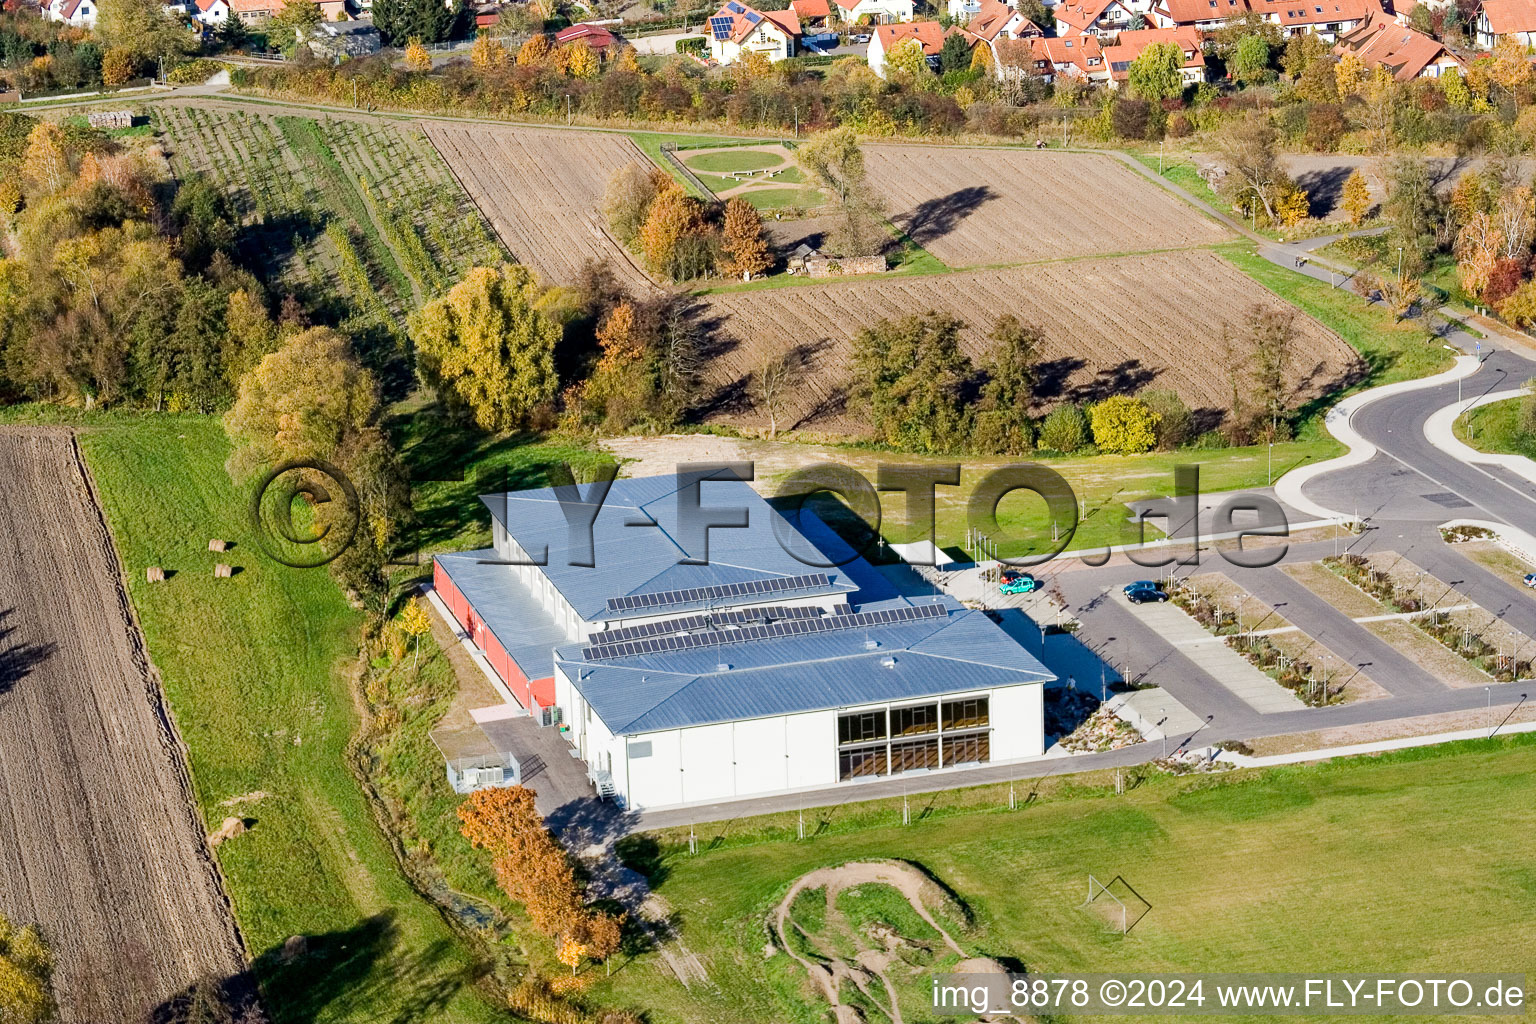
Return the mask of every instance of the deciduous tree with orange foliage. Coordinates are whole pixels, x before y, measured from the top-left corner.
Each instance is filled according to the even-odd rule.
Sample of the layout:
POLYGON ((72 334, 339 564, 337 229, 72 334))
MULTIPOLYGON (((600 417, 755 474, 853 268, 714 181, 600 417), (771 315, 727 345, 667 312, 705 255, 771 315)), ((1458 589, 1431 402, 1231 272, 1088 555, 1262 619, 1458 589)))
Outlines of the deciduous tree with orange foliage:
POLYGON ((707 238, 709 230, 699 202, 686 194, 680 184, 669 180, 660 189, 652 203, 639 237, 643 257, 648 268, 655 273, 673 280, 683 280, 696 276, 708 267, 700 267, 695 248, 698 241, 707 238))
POLYGON ((559 958, 574 971, 588 954, 603 960, 618 947, 619 920, 586 909, 566 852, 545 828, 532 791, 520 786, 479 789, 459 808, 462 833, 475 846, 490 852, 499 887, 512 899, 524 905, 536 929, 559 942, 559 958))
POLYGON ((731 276, 749 276, 761 273, 773 265, 773 257, 763 236, 762 220, 757 210, 743 198, 737 197, 727 201, 725 210, 722 245, 723 262, 722 271, 731 276))

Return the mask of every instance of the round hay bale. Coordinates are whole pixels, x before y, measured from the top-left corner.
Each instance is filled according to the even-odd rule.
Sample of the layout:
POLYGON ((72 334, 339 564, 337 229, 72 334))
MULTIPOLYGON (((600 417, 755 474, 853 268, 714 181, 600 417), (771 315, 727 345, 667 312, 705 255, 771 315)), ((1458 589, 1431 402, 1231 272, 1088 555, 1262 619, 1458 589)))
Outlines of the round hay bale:
POLYGON ((224 552, 227 548, 227 541, 220 539, 211 539, 208 544, 208 550, 211 552, 224 552))
POLYGON ((150 583, 165 582, 165 570, 161 567, 153 566, 146 569, 146 581, 150 583))
POLYGON ((214 572, 215 578, 230 578, 232 575, 232 567, 227 564, 220 563, 215 566, 214 572))

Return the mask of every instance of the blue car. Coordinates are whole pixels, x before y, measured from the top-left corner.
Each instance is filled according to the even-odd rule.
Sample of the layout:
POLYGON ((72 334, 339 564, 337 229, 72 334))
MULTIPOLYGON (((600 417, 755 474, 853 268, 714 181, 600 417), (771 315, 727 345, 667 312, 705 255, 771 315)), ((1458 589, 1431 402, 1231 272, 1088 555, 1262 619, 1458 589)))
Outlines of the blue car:
POLYGON ((1040 585, 1040 581, 1032 575, 1027 573, 1020 574, 1007 574, 1002 577, 999 588, 1001 593, 1005 595, 1016 595, 1033 593, 1040 585))

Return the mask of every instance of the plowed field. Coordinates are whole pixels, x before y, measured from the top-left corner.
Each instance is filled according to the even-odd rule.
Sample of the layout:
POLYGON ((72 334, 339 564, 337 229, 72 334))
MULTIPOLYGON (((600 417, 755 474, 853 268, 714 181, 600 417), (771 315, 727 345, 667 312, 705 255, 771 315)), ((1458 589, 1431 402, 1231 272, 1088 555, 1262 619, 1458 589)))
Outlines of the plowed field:
POLYGON ((870 145, 864 150, 870 181, 887 202, 892 221, 944 262, 954 267, 985 266, 1198 245, 1230 240, 1233 234, 1110 156, 1081 153, 889 145, 870 145))
POLYGON ((555 131, 545 129, 468 126, 423 122, 424 130, 517 261, 534 269, 546 285, 569 285, 588 257, 611 263, 621 282, 634 289, 646 289, 650 282, 607 231, 602 211, 604 191, 613 172, 629 162, 652 166, 628 138, 616 134, 555 131))
POLYGON ((0 564, 0 775, 0 910, 14 921, 40 924, 58 959, 55 983, 64 1022, 132 1022, 203 974, 231 976, 243 967, 240 945, 191 800, 180 749, 131 615, 111 542, 68 431, 0 429, 0 564))
MULTIPOLYGON (((1039 366, 1041 403, 1095 400, 1153 385, 1176 390, 1208 425, 1230 404, 1230 386, 1223 368, 1223 329, 1237 324, 1252 303, 1291 308, 1211 251, 1187 251, 956 274, 884 279, 868 278, 817 286, 717 294, 707 299, 710 318, 721 342, 706 369, 711 419, 766 427, 767 415, 751 406, 749 378, 769 354, 796 351, 803 368, 780 413, 779 424, 837 433, 858 433, 863 424, 847 410, 853 335, 881 320, 928 310, 944 311, 968 323, 962 346, 978 363, 986 356, 986 334, 1004 312, 1041 328, 1046 336, 1039 366)), ((1291 365, 1295 401, 1330 391, 1358 371, 1356 356, 1345 342, 1313 320, 1297 314, 1299 333, 1291 365)))

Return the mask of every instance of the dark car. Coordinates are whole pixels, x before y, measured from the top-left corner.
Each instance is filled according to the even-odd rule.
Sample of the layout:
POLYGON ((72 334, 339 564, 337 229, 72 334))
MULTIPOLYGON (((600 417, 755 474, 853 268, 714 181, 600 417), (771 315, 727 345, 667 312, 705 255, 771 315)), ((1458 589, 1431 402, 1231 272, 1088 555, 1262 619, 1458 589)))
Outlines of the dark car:
POLYGON ((1125 595, 1131 603, 1136 604, 1151 602, 1166 602, 1170 596, 1154 581, 1143 580, 1131 583, 1124 588, 1125 595))

